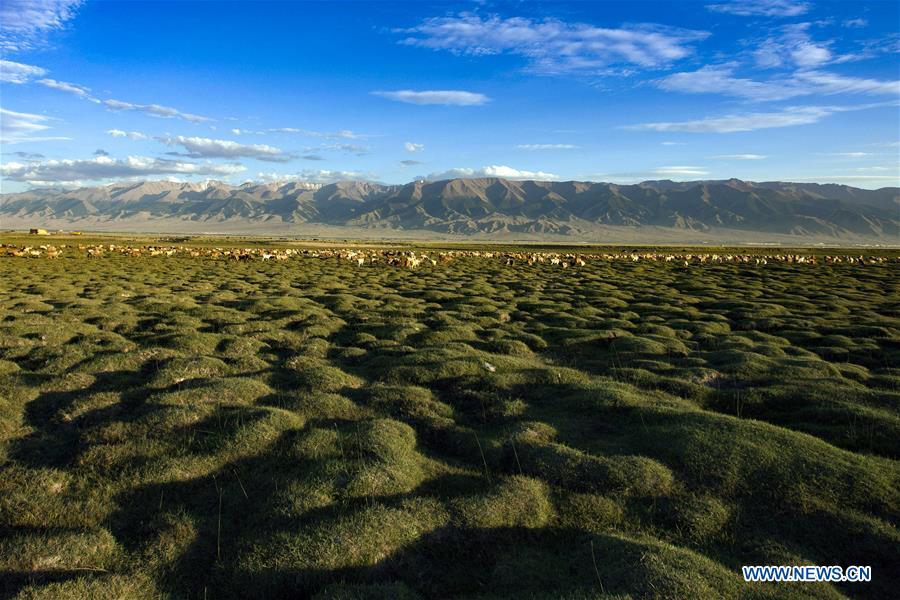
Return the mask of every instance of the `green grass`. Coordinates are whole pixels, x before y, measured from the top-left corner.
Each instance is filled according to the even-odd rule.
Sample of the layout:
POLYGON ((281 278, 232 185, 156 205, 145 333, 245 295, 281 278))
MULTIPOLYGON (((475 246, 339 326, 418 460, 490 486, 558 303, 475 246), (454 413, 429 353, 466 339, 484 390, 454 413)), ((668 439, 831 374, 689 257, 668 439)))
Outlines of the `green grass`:
MULTIPOLYGON (((55 261, 0 258, 0 597, 43 598, 786 598, 893 598, 900 581, 900 262, 860 265, 697 265, 601 260, 564 271, 547 264, 505 266, 500 259, 462 258, 417 270, 308 257, 268 263, 186 258, 77 257, 72 253, 55 261), (748 564, 872 565, 873 583, 745 585, 739 567, 748 564)), ((192 245, 248 247, 252 240, 198 239, 192 245)))

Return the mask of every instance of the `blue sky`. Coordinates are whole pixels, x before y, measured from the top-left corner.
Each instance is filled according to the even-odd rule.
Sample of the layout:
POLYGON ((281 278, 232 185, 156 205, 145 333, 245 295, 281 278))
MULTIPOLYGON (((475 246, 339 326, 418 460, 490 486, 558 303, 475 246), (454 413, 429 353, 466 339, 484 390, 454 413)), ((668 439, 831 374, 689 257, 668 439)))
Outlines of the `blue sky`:
POLYGON ((833 182, 870 188, 898 185, 900 6, 896 1, 730 0, 542 3, 520 2, 161 2, 90 0, 3 0, 1 20, 2 191, 49 185, 76 186, 145 179, 248 181, 369 179, 397 184, 419 178, 492 175, 520 178, 633 182, 650 179, 688 180, 723 178, 833 182))

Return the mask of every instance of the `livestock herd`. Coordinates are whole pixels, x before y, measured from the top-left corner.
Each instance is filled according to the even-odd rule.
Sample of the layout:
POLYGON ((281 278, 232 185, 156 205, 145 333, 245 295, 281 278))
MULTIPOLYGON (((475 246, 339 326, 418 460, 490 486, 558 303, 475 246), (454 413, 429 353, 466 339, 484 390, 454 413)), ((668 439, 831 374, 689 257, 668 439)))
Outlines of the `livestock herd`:
POLYGON ((359 248, 328 249, 266 248, 257 247, 233 248, 148 245, 138 246, 115 244, 97 244, 20 246, 12 244, 0 244, 0 257, 13 257, 57 259, 63 256, 85 256, 89 258, 101 258, 105 256, 203 258, 242 261, 284 261, 301 258, 346 260, 359 267, 372 263, 411 269, 424 265, 436 266, 459 258, 478 258, 498 260, 507 265, 526 264, 530 266, 545 263, 556 268, 583 267, 590 261, 663 262, 685 265, 712 263, 732 263, 762 266, 771 262, 803 264, 877 264, 900 261, 900 257, 890 258, 878 255, 822 255, 779 253, 774 254, 632 252, 604 253, 574 253, 517 251, 452 250, 427 252, 412 250, 359 248))

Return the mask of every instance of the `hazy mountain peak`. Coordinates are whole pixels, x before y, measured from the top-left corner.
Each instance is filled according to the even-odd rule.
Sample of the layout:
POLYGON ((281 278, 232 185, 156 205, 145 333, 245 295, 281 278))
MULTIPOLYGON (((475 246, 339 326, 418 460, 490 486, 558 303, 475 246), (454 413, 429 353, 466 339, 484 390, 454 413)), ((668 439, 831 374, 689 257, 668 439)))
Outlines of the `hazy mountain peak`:
POLYGON ((605 226, 658 227, 692 231, 734 229, 762 234, 815 235, 841 239, 852 236, 896 242, 900 237, 900 195, 897 188, 866 190, 847 186, 783 182, 748 182, 736 179, 681 182, 658 180, 629 185, 593 182, 512 180, 495 177, 410 182, 404 185, 387 185, 363 181, 343 181, 325 184, 296 181, 232 185, 212 180, 200 183, 157 181, 126 182, 75 190, 44 189, 0 196, 0 216, 6 222, 15 218, 31 226, 50 220, 70 222, 86 229, 92 223, 114 222, 126 229, 148 220, 206 223, 299 223, 344 226, 426 230, 445 233, 538 232, 584 236, 605 226))

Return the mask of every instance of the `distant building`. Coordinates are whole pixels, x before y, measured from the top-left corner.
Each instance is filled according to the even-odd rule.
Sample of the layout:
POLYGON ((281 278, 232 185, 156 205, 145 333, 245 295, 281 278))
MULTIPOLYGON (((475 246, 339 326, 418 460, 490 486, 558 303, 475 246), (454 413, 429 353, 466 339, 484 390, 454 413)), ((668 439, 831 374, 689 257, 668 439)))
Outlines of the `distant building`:
POLYGON ((30 234, 33 235, 50 235, 48 231, 44 229, 37 228, 34 228, 30 229, 30 234))

